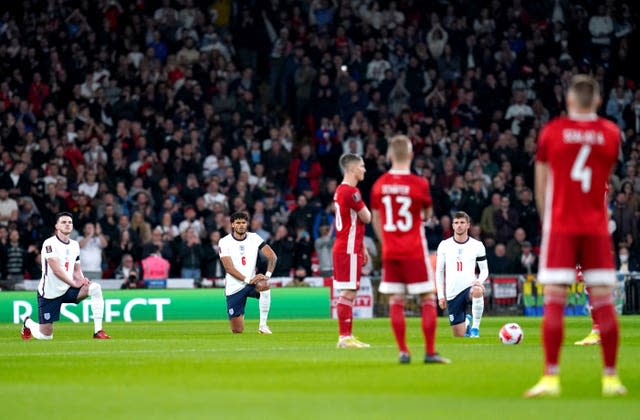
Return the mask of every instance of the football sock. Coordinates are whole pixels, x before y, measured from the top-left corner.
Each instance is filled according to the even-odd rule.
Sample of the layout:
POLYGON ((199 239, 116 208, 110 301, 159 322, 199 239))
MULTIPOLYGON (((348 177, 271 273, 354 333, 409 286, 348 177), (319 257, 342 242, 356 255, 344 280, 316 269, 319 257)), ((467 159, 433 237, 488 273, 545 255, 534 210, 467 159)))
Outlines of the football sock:
POLYGON ((391 325, 398 347, 401 352, 409 352, 406 342, 406 324, 404 310, 404 298, 390 298, 390 319, 391 325))
POLYGON ((421 305, 422 321, 422 328, 425 341, 425 353, 432 356, 435 352, 435 339, 437 315, 436 302, 435 296, 430 296, 422 299, 421 305))
POLYGON ((48 336, 41 333, 39 327, 40 325, 34 321, 30 318, 28 319, 27 319, 25 323, 25 327, 30 329, 33 337, 39 340, 49 340, 53 339, 53 335, 48 336))
POLYGON ((346 337, 352 335, 352 320, 353 300, 347 298, 343 296, 338 297, 337 310, 337 314, 339 326, 339 333, 340 337, 346 337))
POLYGON ((260 322, 260 327, 267 325, 267 320, 270 308, 271 298, 270 294, 270 290, 260 292, 259 302, 260 322))
POLYGON ((478 298, 472 298, 472 318, 473 316, 472 328, 479 328, 484 308, 484 300, 483 296, 478 298))
POLYGON ((101 287, 99 283, 92 282, 89 286, 88 291, 88 295, 92 298, 90 303, 92 308, 94 324, 94 334, 103 329, 102 323, 103 319, 104 309, 104 302, 101 287))
POLYGON ((604 375, 612 375, 616 374, 616 362, 619 340, 619 326, 614 306, 612 294, 601 296, 593 296, 592 299, 593 310, 600 324, 601 345, 604 362, 604 375))
POLYGON ((560 350, 563 339, 564 328, 563 323, 565 300, 566 302, 566 292, 564 291, 545 291, 544 296, 544 315, 542 325, 542 333, 545 361, 545 375, 555 375, 559 373, 559 358, 560 350))

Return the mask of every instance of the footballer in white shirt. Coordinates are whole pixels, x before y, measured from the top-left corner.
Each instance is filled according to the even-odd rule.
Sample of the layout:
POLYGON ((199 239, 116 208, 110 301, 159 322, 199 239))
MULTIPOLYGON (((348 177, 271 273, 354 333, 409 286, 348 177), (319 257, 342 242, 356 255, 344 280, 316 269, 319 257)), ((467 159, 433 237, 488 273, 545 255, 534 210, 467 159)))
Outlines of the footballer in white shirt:
POLYGON ((272 334, 271 329, 266 325, 271 302, 268 281, 276 266, 277 257, 274 251, 260 236, 255 233, 247 231, 248 227, 249 217, 246 212, 237 212, 231 215, 231 233, 219 241, 220 258, 226 272, 225 281, 225 291, 228 315, 232 333, 242 333, 244 329, 244 317, 246 302, 248 297, 259 299, 260 322, 258 332, 262 334, 272 334), (266 274, 256 274, 256 266, 259 251, 268 261, 266 274))
POLYGON ((488 268, 485 247, 481 242, 469 236, 470 219, 467 213, 460 211, 454 214, 452 225, 454 231, 454 235, 440 243, 437 250, 436 273, 436 287, 441 309, 448 309, 450 325, 454 336, 465 336, 475 338, 479 337, 479 327, 484 308, 484 282, 488 276, 488 268), (470 302, 472 306, 472 315, 466 315, 466 307, 470 302), (476 278, 476 264, 481 271, 476 278))
POLYGON ((69 237, 73 229, 73 220, 70 212, 61 212, 56 215, 55 234, 44 241, 41 252, 42 266, 42 275, 38 288, 37 294, 39 313, 39 323, 34 322, 29 316, 25 318, 21 334, 24 340, 35 338, 41 340, 51 340, 53 336, 53 323, 60 318, 61 304, 66 303, 76 304, 91 295, 91 305, 94 322, 94 339, 111 339, 102 328, 102 324, 104 309, 104 302, 100 284, 91 281, 84 276, 80 264, 80 252, 79 243, 69 237))

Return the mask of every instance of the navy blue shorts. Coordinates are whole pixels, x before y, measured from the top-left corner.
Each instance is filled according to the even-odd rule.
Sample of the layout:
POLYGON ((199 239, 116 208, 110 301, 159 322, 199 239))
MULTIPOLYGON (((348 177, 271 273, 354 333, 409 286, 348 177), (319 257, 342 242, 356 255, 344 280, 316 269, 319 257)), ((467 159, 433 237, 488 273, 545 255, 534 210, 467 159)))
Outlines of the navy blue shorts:
POLYGON ((451 300, 447 300, 447 308, 449 316, 450 325, 456 325, 465 322, 466 310, 467 306, 471 301, 470 291, 471 287, 470 287, 460 292, 456 297, 451 300))
POLYGON ((246 302, 248 297, 255 298, 260 298, 260 293, 256 289, 255 285, 246 285, 244 288, 235 293, 231 295, 226 296, 228 312, 229 319, 244 315, 245 311, 246 302))
POLYGON ((46 299, 38 294, 39 324, 45 324, 52 323, 59 320, 60 316, 61 305, 64 303, 78 303, 77 299, 80 289, 80 288, 70 288, 62 295, 53 299, 46 299))

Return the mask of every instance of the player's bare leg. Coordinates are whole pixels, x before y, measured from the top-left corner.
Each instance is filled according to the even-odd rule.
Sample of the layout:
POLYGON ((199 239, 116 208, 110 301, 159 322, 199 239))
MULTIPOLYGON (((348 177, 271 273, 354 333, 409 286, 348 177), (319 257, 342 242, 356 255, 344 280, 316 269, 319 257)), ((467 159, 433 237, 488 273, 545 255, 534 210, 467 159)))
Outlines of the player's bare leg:
POLYGON ((474 338, 479 338, 479 329, 482 316, 484 309, 484 290, 483 286, 479 285, 475 285, 471 288, 472 308, 472 323, 471 328, 469 332, 469 337, 474 338))
POLYGON ((544 351, 545 362, 544 375, 537 384, 525 392, 525 397, 529 398, 547 396, 558 396, 561 391, 559 376, 559 358, 561 345, 563 340, 564 328, 564 310, 567 293, 567 287, 563 285, 546 285, 544 289, 544 315, 542 325, 542 336, 544 351))
POLYGON ((467 328, 467 324, 464 322, 457 324, 451 326, 453 335, 455 337, 465 337, 466 335, 467 328))
POLYGON ((421 312, 422 318, 421 323, 425 344, 425 350, 424 363, 434 363, 447 364, 452 362, 450 360, 439 355, 435 350, 435 339, 437 320, 437 301, 434 293, 426 293, 420 295, 421 305, 421 312))
POLYGON ((239 315, 241 316, 234 317, 230 319, 230 326, 232 333, 237 334, 243 333, 244 329, 244 315, 239 315))
POLYGON ((404 311, 404 295, 400 294, 394 294, 390 296, 389 303, 389 310, 391 327, 400 353, 399 356, 399 362, 402 364, 410 363, 411 359, 409 350, 406 343, 406 323, 404 311))
POLYGON ((600 329, 602 353, 604 365, 602 383, 602 390, 603 396, 611 396, 626 395, 627 391, 618 377, 616 367, 619 344, 619 326, 613 300, 612 289, 610 286, 593 286, 590 291, 591 297, 592 310, 599 322, 600 329))
POLYGON ((339 326, 339 339, 337 345, 338 348, 367 348, 371 345, 362 342, 355 338, 352 333, 353 313, 353 305, 356 295, 356 291, 344 289, 345 290, 341 290, 337 305, 337 314, 339 326))

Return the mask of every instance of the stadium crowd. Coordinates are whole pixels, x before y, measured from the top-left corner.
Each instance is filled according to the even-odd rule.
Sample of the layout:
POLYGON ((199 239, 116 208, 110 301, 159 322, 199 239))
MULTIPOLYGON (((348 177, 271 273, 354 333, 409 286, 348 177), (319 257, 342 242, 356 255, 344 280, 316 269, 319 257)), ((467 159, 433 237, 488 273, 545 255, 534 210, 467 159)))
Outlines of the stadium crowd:
MULTIPOLYGON (((603 99, 601 113, 624 129, 624 145, 616 172, 611 176, 608 200, 614 241, 622 270, 639 270, 638 226, 640 195, 640 86, 638 62, 632 52, 640 48, 637 9, 632 2, 545 0, 536 1, 298 0, 241 1, 156 0, 35 0, 4 3, 0 23, 0 268, 2 279, 40 278, 40 245, 51 233, 56 212, 72 211, 84 270, 95 278, 110 278, 133 269, 156 250, 171 263, 170 276, 221 277, 217 243, 229 230, 227 214, 243 209, 252 213, 251 229, 268 241, 279 257, 275 275, 303 277, 312 272, 312 255, 317 254, 321 274, 331 272, 332 196, 341 177, 336 161, 344 151, 363 155, 368 175, 360 187, 367 202, 371 185, 386 169, 386 139, 400 131, 412 138, 415 155, 413 171, 430 180, 435 215, 424 224, 431 250, 451 234, 450 214, 462 209, 473 217, 472 235, 486 243, 491 273, 531 273, 536 271, 540 226, 532 194, 537 132, 546 122, 564 111, 564 92, 573 73, 593 73, 600 83, 603 99)), ((368 246, 374 254, 376 244, 368 237, 368 246)))

